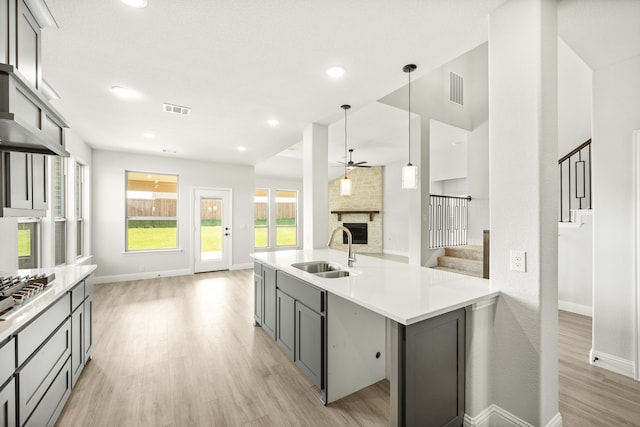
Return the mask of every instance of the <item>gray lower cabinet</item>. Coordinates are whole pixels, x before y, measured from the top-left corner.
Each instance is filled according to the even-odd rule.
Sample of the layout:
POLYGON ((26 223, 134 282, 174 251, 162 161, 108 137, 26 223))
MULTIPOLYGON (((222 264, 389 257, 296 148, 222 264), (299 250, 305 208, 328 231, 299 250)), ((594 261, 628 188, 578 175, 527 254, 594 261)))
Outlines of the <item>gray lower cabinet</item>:
POLYGON ((84 362, 85 364, 91 359, 93 351, 94 338, 93 333, 93 291, 92 288, 90 292, 86 297, 84 303, 83 317, 84 326, 83 331, 84 337, 83 341, 84 355, 84 362))
POLYGON ((84 347, 84 304, 82 303, 72 312, 71 319, 71 361, 72 385, 75 385, 78 378, 84 367, 85 358, 84 357, 85 352, 84 347))
POLYGON ((292 361, 295 357, 295 300, 290 296, 278 289, 276 293, 276 299, 277 303, 276 310, 277 317, 276 326, 276 342, 292 361))
POLYGON ((16 419, 15 386, 15 382, 12 378, 7 384, 0 388, 0 427, 16 427, 16 419))
POLYGON ((276 336, 276 270, 268 266, 264 265, 262 270, 263 288, 263 299, 264 303, 263 308, 262 327, 274 340, 276 336))
POLYGON ((407 326, 399 325, 397 374, 398 378, 398 426, 454 427, 463 426, 465 399, 465 310, 464 308, 407 326))
POLYGON ((46 393, 38 404, 37 408, 33 412, 30 417, 24 425, 24 427, 43 427, 41 426, 53 427, 58 417, 62 411, 67 400, 71 392, 71 363, 68 358, 67 361, 54 378, 46 393))
MULTIPOLYGON (((28 361, 17 370, 16 375, 18 383, 18 416, 20 425, 24 425, 30 418, 37 406, 38 419, 50 418, 55 413, 46 411, 46 407, 40 408, 42 402, 61 401, 66 399, 65 394, 59 395, 59 388, 51 387, 62 370, 70 366, 69 359, 71 352, 71 321, 68 317, 58 328, 28 360, 28 361)), ((68 389, 71 389, 71 377, 69 377, 68 389)), ((18 344, 21 336, 25 331, 21 331, 18 336, 18 344)), ((32 425, 48 425, 36 423, 32 425)), ((51 409, 51 405, 47 408, 51 409)))
POLYGON ((261 326, 262 322, 264 302, 263 297, 263 291, 262 264, 255 262, 254 265, 254 321, 256 325, 261 326))
POLYGON ((295 363, 309 378, 321 390, 324 386, 323 380, 324 356, 323 345, 325 341, 325 327, 324 316, 315 312, 298 301, 295 301, 295 363))

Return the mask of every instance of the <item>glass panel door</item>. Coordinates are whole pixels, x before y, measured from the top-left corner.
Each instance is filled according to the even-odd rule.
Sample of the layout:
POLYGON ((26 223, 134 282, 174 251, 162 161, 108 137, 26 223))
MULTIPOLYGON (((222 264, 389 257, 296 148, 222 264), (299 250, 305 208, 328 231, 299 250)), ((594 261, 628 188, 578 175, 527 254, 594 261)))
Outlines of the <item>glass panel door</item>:
POLYGON ((195 225, 195 250, 196 256, 194 268, 195 272, 215 271, 229 269, 230 265, 231 228, 230 195, 230 190, 199 190, 195 191, 194 217, 195 225))

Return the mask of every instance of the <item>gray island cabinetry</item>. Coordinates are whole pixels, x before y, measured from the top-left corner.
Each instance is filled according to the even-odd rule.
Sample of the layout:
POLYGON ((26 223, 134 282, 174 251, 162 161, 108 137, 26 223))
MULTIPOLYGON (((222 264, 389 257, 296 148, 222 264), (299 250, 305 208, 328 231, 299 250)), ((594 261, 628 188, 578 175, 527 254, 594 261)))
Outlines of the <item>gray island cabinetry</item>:
POLYGON ((361 255, 353 267, 349 267, 344 252, 327 249, 313 249, 254 253, 256 284, 262 288, 255 291, 257 311, 262 310, 263 329, 266 310, 276 308, 275 339, 280 348, 320 390, 322 403, 328 404, 386 378, 390 383, 390 425, 395 426, 463 426, 465 412, 465 391, 469 374, 473 388, 483 378, 477 366, 465 367, 467 356, 475 362, 487 339, 485 325, 490 325, 490 309, 499 295, 486 280, 361 255), (261 273, 264 281, 266 269, 274 271, 275 285, 269 290, 259 279, 261 273), (320 265, 336 272, 332 274, 314 274, 309 265, 320 265), (469 353, 465 336, 469 326, 475 339, 469 342, 474 353, 469 353))
MULTIPOLYGON (((53 426, 62 410, 82 370, 91 354, 93 336, 92 327, 93 273, 95 266, 70 266, 55 269, 56 277, 43 294, 19 307, 17 312, 0 320, 0 409, 0 427, 11 426, 53 426)), ((28 269, 20 274, 33 274, 41 271, 28 269)))

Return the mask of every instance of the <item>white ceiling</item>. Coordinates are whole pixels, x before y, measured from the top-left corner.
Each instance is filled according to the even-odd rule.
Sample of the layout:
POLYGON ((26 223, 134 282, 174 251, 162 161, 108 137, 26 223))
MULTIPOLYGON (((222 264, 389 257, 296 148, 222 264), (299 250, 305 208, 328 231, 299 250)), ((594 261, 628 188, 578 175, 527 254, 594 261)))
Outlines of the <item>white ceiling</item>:
MULTIPOLYGON (((303 128, 313 122, 329 125, 329 160, 333 163, 344 158, 344 129, 342 104, 350 103, 348 145, 354 149, 354 161, 366 160, 371 164, 385 164, 402 159, 406 136, 406 112, 374 102, 407 83, 401 66, 411 62, 419 65, 415 79, 487 40, 487 13, 505 0, 326 0, 322 1, 278 0, 264 1, 150 0, 147 9, 133 9, 116 0, 46 0, 60 27, 43 31, 43 76, 63 98, 53 103, 79 135, 94 148, 255 165, 257 174, 299 177, 302 171, 300 142, 303 128), (108 89, 114 85, 127 86, 141 93, 138 99, 126 101, 113 96, 108 89), (189 117, 170 115, 161 111, 163 101, 194 108, 189 117), (325 75, 326 68, 339 64, 348 70, 342 79, 334 80, 325 75), (265 121, 274 118, 282 123, 274 129, 265 121), (144 131, 157 134, 152 141, 143 137, 144 131), (176 154, 162 154, 162 149, 176 150, 176 154), (236 150, 239 144, 248 148, 244 153, 236 150)), ((639 0, 560 0, 559 5, 559 34, 593 69, 640 53, 639 0)))

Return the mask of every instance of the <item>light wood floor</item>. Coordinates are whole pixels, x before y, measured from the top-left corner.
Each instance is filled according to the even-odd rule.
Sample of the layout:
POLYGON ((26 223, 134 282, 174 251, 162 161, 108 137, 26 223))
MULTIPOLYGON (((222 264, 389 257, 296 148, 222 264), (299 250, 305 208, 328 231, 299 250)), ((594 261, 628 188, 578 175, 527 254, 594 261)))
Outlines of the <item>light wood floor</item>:
MULTIPOLYGON (((95 344, 93 360, 86 366, 57 424, 60 427, 119 426, 388 426, 389 382, 383 381, 326 407, 321 405, 318 392, 261 329, 252 325, 252 269, 100 285, 95 287, 94 320, 95 344)), ((559 336, 560 407, 565 427, 614 426, 640 426, 640 382, 589 365, 587 359, 591 337, 591 318, 560 312, 559 336)))
POLYGON ((100 285, 96 286, 94 298, 95 315, 94 319, 95 341, 93 359, 85 368, 56 426, 154 426, 388 426, 389 384, 384 381, 326 407, 321 405, 319 392, 261 329, 252 325, 253 282, 251 270, 236 271, 100 285))
POLYGON ((560 411, 563 416, 563 427, 617 426, 640 426, 640 383, 630 378, 589 364, 588 357, 591 346, 592 323, 590 317, 559 311, 559 340, 558 344, 559 360, 559 373, 560 411))

